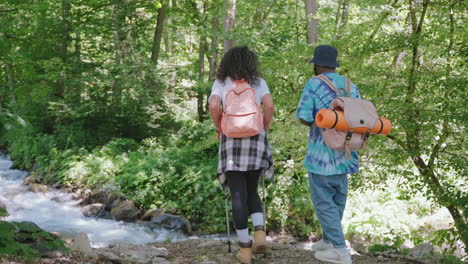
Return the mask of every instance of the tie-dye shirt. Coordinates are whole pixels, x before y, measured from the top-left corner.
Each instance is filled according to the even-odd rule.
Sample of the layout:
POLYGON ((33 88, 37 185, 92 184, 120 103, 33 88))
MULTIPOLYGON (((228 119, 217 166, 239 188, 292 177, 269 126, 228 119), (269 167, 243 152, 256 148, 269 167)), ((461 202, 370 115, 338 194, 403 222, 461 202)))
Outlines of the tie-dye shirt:
MULTIPOLYGON (((347 160, 345 156, 345 152, 337 151, 331 149, 326 145, 320 132, 320 128, 316 127, 315 133, 313 133, 314 126, 311 124, 309 135, 307 151, 304 164, 309 172, 321 175, 351 174, 359 172, 358 161, 358 157, 357 152, 351 152, 351 159, 347 160)), ((307 82, 303 90, 296 115, 297 118, 312 124, 318 111, 324 108, 328 109, 332 100, 339 96, 324 82, 317 78, 310 78, 307 82)), ((326 73, 324 74, 340 91, 344 91, 346 79, 338 73, 326 73)), ((351 98, 360 98, 359 89, 352 83, 351 98)))

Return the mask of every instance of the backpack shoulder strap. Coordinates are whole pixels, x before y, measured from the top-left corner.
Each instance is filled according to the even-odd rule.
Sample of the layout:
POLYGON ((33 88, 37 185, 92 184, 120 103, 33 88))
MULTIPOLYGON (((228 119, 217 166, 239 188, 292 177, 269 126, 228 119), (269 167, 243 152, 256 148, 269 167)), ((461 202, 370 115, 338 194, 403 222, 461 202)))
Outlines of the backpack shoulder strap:
POLYGON ((340 96, 344 96, 342 94, 330 80, 325 76, 321 74, 319 75, 317 75, 313 78, 318 78, 323 81, 334 91, 340 96))
POLYGON ((351 80, 348 78, 346 78, 346 92, 348 97, 351 97, 351 86, 352 88, 351 80))

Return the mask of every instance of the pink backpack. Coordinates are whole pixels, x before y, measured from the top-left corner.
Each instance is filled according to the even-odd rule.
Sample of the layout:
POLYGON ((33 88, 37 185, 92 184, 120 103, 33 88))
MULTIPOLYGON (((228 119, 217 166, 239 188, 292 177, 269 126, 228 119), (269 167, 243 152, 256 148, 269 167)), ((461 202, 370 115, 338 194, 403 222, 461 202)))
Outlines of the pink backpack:
POLYGON ((379 119, 377 112, 373 104, 369 100, 350 98, 351 85, 351 81, 346 79, 346 98, 342 94, 328 78, 323 75, 314 76, 320 79, 324 82, 340 96, 332 100, 329 109, 335 111, 344 111, 344 117, 350 129, 347 131, 330 128, 320 128, 323 138, 327 146, 334 150, 346 152, 346 158, 350 160, 350 152, 366 148, 366 142, 370 134, 370 132, 374 127, 379 119), (367 128, 367 133, 359 133, 353 132, 354 128, 367 128))
POLYGON ((243 80, 233 81, 232 89, 227 93, 223 107, 223 111, 221 123, 221 128, 224 135, 233 138, 240 138, 258 135, 263 129, 263 115, 261 107, 257 104, 255 92, 248 83, 243 80))

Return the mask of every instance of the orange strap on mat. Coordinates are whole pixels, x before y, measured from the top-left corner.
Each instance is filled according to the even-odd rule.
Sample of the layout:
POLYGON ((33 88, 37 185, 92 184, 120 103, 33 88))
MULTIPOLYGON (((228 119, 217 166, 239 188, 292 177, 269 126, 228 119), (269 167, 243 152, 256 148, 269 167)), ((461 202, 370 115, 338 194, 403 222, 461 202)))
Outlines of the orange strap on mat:
MULTIPOLYGON (((333 128, 337 130, 346 130, 344 131, 350 130, 350 128, 344 117, 344 111, 339 111, 327 109, 320 109, 316 116, 315 121, 318 127, 323 128, 333 128)), ((389 134, 392 128, 391 122, 386 118, 380 116, 375 126, 369 131, 373 134, 380 134, 385 135, 389 134)), ((368 132, 368 127, 357 127, 353 129, 353 132, 358 133, 362 133, 364 134, 368 132)))

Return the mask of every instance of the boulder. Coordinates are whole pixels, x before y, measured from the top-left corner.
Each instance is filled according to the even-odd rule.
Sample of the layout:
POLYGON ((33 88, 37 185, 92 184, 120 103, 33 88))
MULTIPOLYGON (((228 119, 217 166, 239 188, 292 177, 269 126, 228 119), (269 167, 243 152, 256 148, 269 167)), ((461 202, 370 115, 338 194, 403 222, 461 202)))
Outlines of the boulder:
POLYGON ((77 193, 79 196, 81 200, 80 204, 84 205, 88 204, 87 202, 91 194, 92 193, 90 189, 79 189, 77 192, 77 193))
POLYGON ((26 244, 30 247, 38 251, 39 256, 44 257, 57 258, 62 256, 65 254, 60 251, 65 249, 64 244, 63 245, 56 234, 46 232, 34 223, 24 221, 26 222, 16 222, 15 225, 17 229, 15 236, 16 240, 21 243, 26 244))
POLYGON ((111 210, 110 214, 113 219, 121 221, 131 222, 135 221, 138 217, 139 216, 139 212, 138 208, 134 205, 132 201, 128 200, 123 200, 125 201, 120 202, 116 207, 111 210))
POLYGON ((274 241, 280 244, 288 244, 286 245, 296 244, 297 242, 297 241, 293 236, 289 235, 281 235, 275 238, 274 237, 274 241))
POLYGON ((145 213, 141 219, 141 220, 146 221, 150 221, 155 217, 163 213, 164 211, 164 209, 163 208, 159 208, 157 209, 151 209, 146 212, 145 213))
POLYGON ((70 248, 71 250, 76 251, 82 253, 86 256, 97 260, 97 256, 96 252, 94 252, 92 248, 89 240, 87 234, 83 232, 79 232, 75 237, 73 243, 70 248))
POLYGON ((423 256, 432 254, 434 248, 432 244, 426 243, 415 246, 414 248, 410 249, 409 254, 414 256, 418 258, 423 257, 423 256))
POLYGON ((60 183, 53 183, 51 187, 55 189, 60 189, 64 187, 64 185, 60 183))
POLYGON ((26 177, 23 181, 23 185, 29 185, 35 183, 39 183, 39 182, 38 178, 36 174, 30 174, 30 175, 26 177))
POLYGON ((101 215, 102 215, 102 211, 104 211, 105 205, 101 203, 94 203, 83 207, 80 209, 83 215, 87 217, 95 217, 101 215))
POLYGON ((164 209, 164 213, 169 214, 176 215, 177 213, 177 209, 175 208, 166 208, 168 209, 164 209))
POLYGON ((41 184, 35 183, 33 183, 29 185, 28 190, 28 191, 37 193, 39 192, 43 192, 43 193, 48 191, 48 190, 47 186, 41 184))
POLYGON ((150 245, 133 245, 121 243, 117 243, 106 248, 96 249, 95 251, 100 259, 107 259, 115 262, 122 263, 127 263, 127 262, 144 264, 151 263, 163 263, 167 261, 168 251, 166 248, 160 248, 150 245))
POLYGON ((160 214, 151 219, 151 223, 163 228, 171 230, 178 230, 183 232, 184 234, 189 235, 193 232, 192 231, 189 223, 184 217, 170 214, 160 214))
POLYGON ((104 191, 102 190, 98 190, 93 192, 92 192, 86 197, 85 198, 87 199, 83 199, 82 204, 91 204, 100 203, 104 204, 106 203, 108 198, 108 194, 104 191))
POLYGON ((105 200, 106 210, 110 210, 109 211, 118 206, 122 199, 118 194, 112 193, 107 196, 107 200, 106 201, 105 200))
POLYGON ((214 240, 207 240, 203 242, 201 242, 202 241, 204 240, 200 240, 200 242, 201 243, 197 246, 201 248, 207 247, 205 248, 213 248, 220 245, 220 244, 224 244, 224 241, 214 240))
POLYGON ((46 246, 44 245, 44 241, 37 241, 28 245, 30 246, 30 247, 38 251, 40 256, 42 257, 55 258, 59 258, 63 256, 64 254, 64 253, 58 250, 52 250, 46 246))
POLYGON ((57 195, 53 197, 50 200, 54 201, 58 203, 63 203, 68 201, 69 200, 67 196, 61 195, 57 195))

